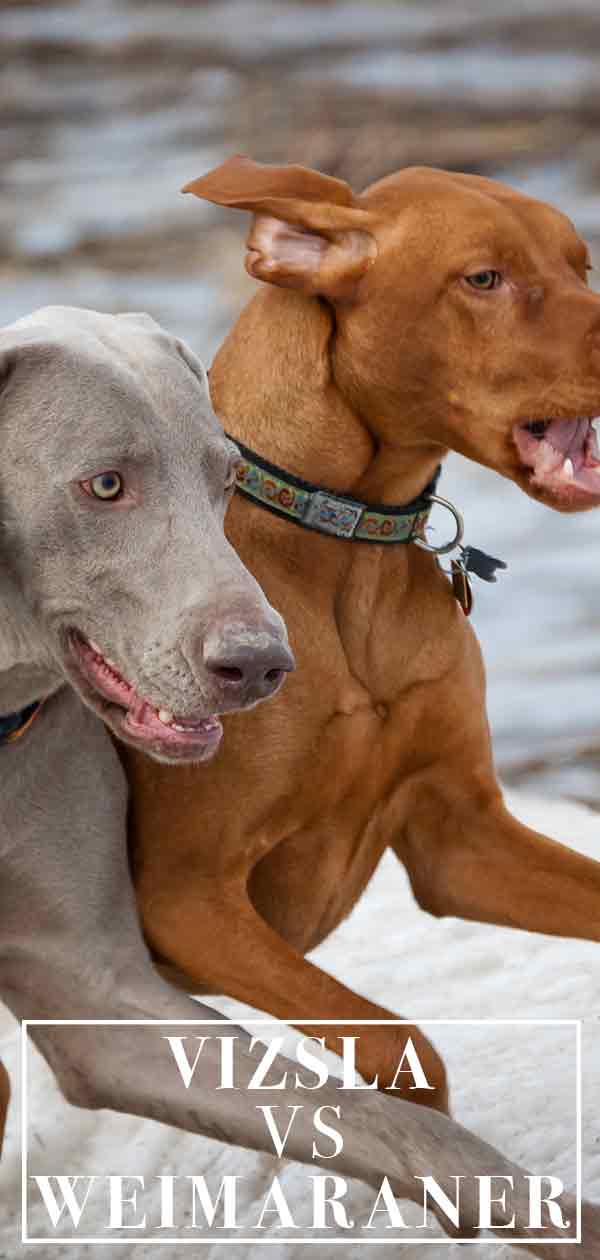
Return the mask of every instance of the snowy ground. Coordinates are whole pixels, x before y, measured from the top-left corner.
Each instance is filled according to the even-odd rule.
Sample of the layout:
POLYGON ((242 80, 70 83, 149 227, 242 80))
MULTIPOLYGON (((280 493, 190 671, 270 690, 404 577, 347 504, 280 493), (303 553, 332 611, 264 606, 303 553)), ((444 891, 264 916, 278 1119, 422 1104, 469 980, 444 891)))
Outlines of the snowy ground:
MULTIPOLYGON (((385 860, 352 918, 314 954, 320 964, 374 999, 407 1017, 449 1019, 583 1019, 584 1079, 584 1190, 587 1198, 600 1201, 600 957, 598 945, 558 940, 449 920, 436 922, 414 906, 403 872, 391 856, 385 860)), ((449 1064, 455 1117, 530 1170, 559 1175, 569 1188, 575 1181, 574 1051, 571 1030, 493 1027, 441 1026, 430 1030, 449 1064)), ((155 1124, 115 1115, 80 1112, 61 1101, 48 1070, 32 1051, 29 1097, 30 1172, 143 1173, 148 1179, 160 1173, 237 1175, 245 1178, 241 1220, 248 1228, 257 1220, 257 1207, 277 1169, 273 1158, 238 1151, 155 1124)), ((512 802, 520 817, 593 857, 600 854, 599 817, 576 804, 515 797, 512 802)), ((19 1244, 20 1158, 18 1102, 11 1109, 3 1171, 3 1201, 12 1205, 9 1217, 0 1223, 0 1260, 25 1256, 25 1248, 19 1244)), ((37 1254, 50 1260, 75 1260, 80 1254, 93 1260, 151 1260, 157 1254, 140 1241, 116 1246, 38 1245, 37 1254)), ((306 1171, 287 1161, 281 1175, 287 1199, 300 1221, 306 1217, 306 1171)), ((0 1015, 0 1052, 16 1084, 19 1078, 19 1034, 12 1018, 0 1015)), ((307 1252, 288 1240, 277 1245, 239 1246, 234 1254, 265 1260, 302 1260, 307 1252)), ((402 1250, 404 1260, 456 1260, 459 1246, 432 1242, 426 1253, 407 1243, 402 1250)), ((471 1246, 469 1259, 526 1260, 527 1249, 500 1246, 492 1252, 471 1246)), ((372 1193, 355 1182, 351 1205, 357 1216, 369 1211, 372 1193)), ((30 1235, 46 1233, 47 1219, 31 1195, 30 1235)), ((336 1260, 341 1250, 322 1242, 308 1254, 336 1260)), ((364 1260, 365 1250, 349 1238, 342 1252, 350 1260, 364 1260)), ((165 1260, 189 1254, 177 1245, 166 1245, 158 1255, 165 1260)), ((220 1260, 222 1249, 209 1243, 199 1253, 208 1260, 220 1260)), ((218 1004, 243 1022, 239 1006, 223 1001, 218 1004)))

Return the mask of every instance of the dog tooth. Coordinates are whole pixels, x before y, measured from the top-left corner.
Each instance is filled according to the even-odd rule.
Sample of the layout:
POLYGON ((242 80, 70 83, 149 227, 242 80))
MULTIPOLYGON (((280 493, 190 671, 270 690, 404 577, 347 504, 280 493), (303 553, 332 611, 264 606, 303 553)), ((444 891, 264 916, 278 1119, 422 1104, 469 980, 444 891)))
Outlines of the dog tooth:
POLYGON ((592 433, 591 445, 595 456, 600 457, 599 439, 600 437, 600 417, 597 417, 591 420, 590 425, 592 433))
POLYGON ((574 468, 572 460, 570 458, 566 458, 563 464, 562 471, 562 476, 568 480, 572 480, 574 476, 574 468))
POLYGON ((158 712, 158 716, 160 720, 163 724, 171 724, 173 720, 173 715, 170 711, 161 708, 158 712))
POLYGON ((90 639, 88 641, 89 645, 96 654, 102 655, 101 650, 97 643, 94 640, 90 639))

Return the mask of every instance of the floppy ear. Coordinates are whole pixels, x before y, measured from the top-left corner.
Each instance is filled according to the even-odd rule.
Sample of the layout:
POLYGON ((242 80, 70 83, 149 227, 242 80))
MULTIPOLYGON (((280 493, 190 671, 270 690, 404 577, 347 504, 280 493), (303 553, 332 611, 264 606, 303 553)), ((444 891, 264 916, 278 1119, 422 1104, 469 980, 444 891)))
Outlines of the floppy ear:
POLYGON ((373 216, 355 206, 352 190, 345 182, 298 165, 280 166, 263 165, 237 155, 206 175, 187 184, 183 190, 220 205, 251 211, 254 217, 247 243, 246 269, 255 278, 333 300, 352 298, 359 282, 376 257, 377 249, 371 230, 373 216))

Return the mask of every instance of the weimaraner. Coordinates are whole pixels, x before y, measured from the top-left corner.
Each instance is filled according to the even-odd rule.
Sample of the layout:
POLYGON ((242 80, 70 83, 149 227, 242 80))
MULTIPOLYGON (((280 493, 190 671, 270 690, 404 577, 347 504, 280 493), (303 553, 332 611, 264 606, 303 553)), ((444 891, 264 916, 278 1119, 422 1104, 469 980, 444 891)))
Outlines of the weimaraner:
MULTIPOLYGON (((65 308, 46 308, 0 332, 0 420, 2 436, 2 620, 0 628, 0 754, 0 996, 19 1019, 170 1020, 170 1035, 193 1033, 182 1021, 222 1018, 171 988, 154 970, 141 933, 128 870, 125 778, 110 732, 162 761, 204 760, 215 753, 222 732, 216 713, 250 705, 275 692, 293 663, 283 623, 224 537, 223 523, 239 457, 212 414, 204 368, 191 352, 144 315, 112 316, 65 308), (126 687, 95 649, 97 639, 128 669, 126 687)), ((210 1042, 187 1092, 175 1072, 162 1028, 32 1027, 34 1041, 55 1072, 66 1099, 83 1107, 107 1107, 156 1119, 232 1143, 272 1152, 272 1142, 248 1091, 215 1091, 216 1054, 210 1042)), ((344 1095, 342 1152, 326 1166, 378 1186, 386 1175, 396 1195, 418 1199, 421 1175, 433 1175, 450 1196, 457 1171, 472 1181, 486 1170, 516 1178, 511 1204, 520 1236, 532 1236, 531 1251, 550 1260, 569 1260, 568 1244, 546 1248, 529 1229, 524 1172, 445 1116, 383 1095, 344 1095)), ((245 1031, 224 1023, 222 1034, 236 1036, 236 1079, 247 1086, 260 1056, 245 1031)), ((310 1109, 303 1109, 290 1135, 285 1155, 310 1164, 313 1157, 310 1109)), ((592 1260, 600 1243, 598 1210, 586 1207, 583 1257, 592 1260)), ((474 1194, 466 1190, 457 1236, 473 1235, 477 1219, 474 1194)), ((298 1093, 274 1088, 260 1093, 261 1105, 295 1106, 298 1093)), ((319 1091, 319 1105, 340 1106, 340 1092, 333 1081, 319 1091)), ((295 1066, 278 1057, 271 1077, 295 1066)), ((494 1220, 501 1225, 507 1214, 495 1204, 494 1220)), ((573 1217, 573 1202, 564 1195, 562 1209, 573 1217)), ((544 1237, 561 1237, 551 1224, 544 1237)))

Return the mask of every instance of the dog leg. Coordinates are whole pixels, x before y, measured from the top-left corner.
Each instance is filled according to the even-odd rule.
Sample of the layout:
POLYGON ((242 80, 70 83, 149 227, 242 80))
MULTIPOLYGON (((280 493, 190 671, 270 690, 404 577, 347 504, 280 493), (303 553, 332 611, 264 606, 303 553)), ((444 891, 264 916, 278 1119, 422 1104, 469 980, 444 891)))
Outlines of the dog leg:
MULTIPOLYGON (((31 1026, 31 1037, 50 1063, 67 1097, 82 1107, 113 1109, 154 1119, 242 1147, 272 1153, 272 1143, 249 1086, 260 1055, 244 1030, 234 1028, 209 1008, 198 1005, 166 985, 155 972, 141 934, 126 859, 125 830, 126 793, 122 772, 105 730, 68 692, 52 703, 56 739, 45 747, 43 764, 25 763, 19 784, 8 784, 0 802, 0 845, 2 880, 0 887, 0 992, 18 1018, 44 1019, 159 1019, 171 1021, 169 1028, 114 1026, 31 1026), (236 1037, 235 1072, 240 1088, 231 1091, 214 1089, 218 1069, 215 1039, 206 1044, 189 1089, 185 1090, 164 1035, 204 1034, 213 1030, 191 1029, 183 1020, 219 1019, 216 1032, 236 1037), (30 804, 39 794, 44 810, 28 809, 18 830, 5 824, 15 819, 21 790, 30 804), (64 759, 70 739, 87 755, 83 774, 81 756, 64 759), (90 796, 95 802, 93 817, 88 809, 90 796), (69 799, 68 819, 62 806, 69 799)), ((340 1129, 345 1145, 326 1168, 378 1188, 386 1175, 396 1196, 422 1201, 422 1176, 432 1175, 450 1198, 455 1192, 455 1175, 466 1177, 457 1229, 438 1211, 443 1227, 458 1237, 473 1237, 478 1225, 477 1178, 482 1170, 516 1179, 511 1204, 519 1236, 530 1236, 527 1189, 523 1171, 443 1115, 379 1092, 343 1094, 331 1080, 319 1092, 319 1105, 342 1106, 340 1129)), ((312 1165, 314 1132, 308 1107, 297 1113, 286 1150, 288 1157, 312 1165)), ((233 960, 260 972, 263 960, 234 914, 227 918, 233 960)), ((587 1206, 581 1260, 595 1260, 600 1246, 600 1212, 587 1206)), ((531 1239, 531 1251, 548 1260, 570 1260, 566 1245, 545 1246, 547 1239, 562 1236, 549 1222, 543 1242, 531 1239)), ((274 1088, 261 1092, 261 1104, 287 1108, 298 1103, 297 1091, 274 1088)), ((303 1013, 320 1012, 328 991, 302 990, 303 1013)), ((273 1067, 273 1082, 297 1066, 280 1056, 273 1067)), ((202 924, 207 942, 216 932, 214 908, 202 924)), ((569 1196, 562 1196, 562 1215, 573 1220, 574 1206, 569 1196)), ((506 1213, 494 1203, 493 1224, 505 1224, 506 1213)), ((196 928, 205 908, 189 904, 196 928)), ((217 952, 228 954, 230 941, 221 935, 217 952)), ((283 968, 278 981, 284 988, 288 978, 283 968)), ((309 978, 322 974, 305 964, 309 978)))
MULTIPOLYGON (((154 974, 139 934, 135 943, 130 932, 126 943, 130 968, 134 944, 140 962, 128 982, 129 996, 116 996, 124 974, 111 965, 106 974, 108 994, 93 993, 85 1004, 62 1006, 72 1015, 94 1018, 160 1018, 170 1020, 169 1027, 145 1028, 121 1027, 31 1028, 32 1037, 54 1069, 70 1102, 89 1108, 109 1108, 153 1119, 239 1147, 273 1154, 272 1144, 249 1085, 261 1056, 245 1031, 224 1021, 215 1027, 192 1027, 177 1020, 221 1019, 217 1012, 173 992, 154 974), (215 1037, 204 1046, 189 1089, 185 1090, 166 1045, 165 1036, 211 1036, 215 1037), (216 1037, 235 1037, 235 1091, 216 1090, 219 1074, 216 1037)), ((530 1224, 526 1172, 444 1115, 380 1093, 340 1093, 339 1081, 331 1080, 319 1090, 318 1105, 342 1109, 337 1127, 344 1143, 339 1155, 327 1162, 326 1171, 361 1180, 378 1192, 385 1176, 395 1196, 422 1202, 422 1176, 432 1176, 451 1200, 456 1196, 456 1175, 462 1176, 459 1225, 453 1227, 440 1209, 433 1208, 446 1232, 457 1239, 478 1236, 478 1178, 483 1170, 490 1176, 513 1178, 508 1210, 492 1204, 493 1225, 506 1225, 514 1212, 515 1236, 532 1238, 528 1248, 543 1260, 570 1260, 569 1244, 546 1246, 548 1238, 561 1239, 561 1232, 547 1219, 542 1242, 530 1224)), ((303 1108, 296 1114, 285 1156, 315 1168, 311 1108, 303 1108)), ((600 1243, 600 1209, 585 1204, 581 1260, 596 1260, 600 1243)), ((289 1112, 298 1102, 298 1093, 290 1088, 261 1090, 261 1104, 289 1112)), ((279 1082, 286 1071, 293 1077, 298 1065, 278 1055, 267 1081, 279 1082)), ((574 1223, 576 1207, 573 1197, 565 1193, 558 1201, 565 1221, 574 1223)), ((72 992, 76 992, 76 975, 72 977, 72 992)))
MULTIPOLYGON (((155 1119, 239 1147, 273 1154, 272 1143, 249 1084, 261 1057, 245 1031, 226 1022, 217 1012, 181 996, 162 983, 152 968, 133 914, 127 916, 130 926, 111 938, 102 984, 87 985, 89 950, 103 944, 96 930, 89 939, 82 932, 63 942, 74 964, 72 976, 64 976, 70 995, 57 994, 61 1017, 97 1019, 169 1019, 169 1027, 31 1027, 31 1036, 54 1069, 69 1101, 88 1108, 108 1108, 155 1119), (189 1089, 184 1089, 164 1036, 213 1035, 200 1056, 189 1089), (219 1071, 216 1037, 235 1037, 235 1090, 217 1090, 219 1071), (176 1021, 222 1019, 216 1027, 196 1027, 176 1021)), ((336 1158, 327 1161, 326 1171, 361 1180, 378 1192, 385 1176, 395 1196, 422 1202, 422 1176, 432 1176, 450 1199, 456 1198, 456 1175, 462 1176, 459 1225, 451 1225, 441 1210, 433 1208, 447 1234, 461 1239, 478 1236, 478 1177, 482 1174, 513 1178, 507 1211, 497 1201, 491 1206, 494 1226, 506 1225, 514 1212, 515 1236, 532 1238, 528 1248, 543 1260, 570 1260, 569 1244, 546 1246, 548 1238, 561 1239, 561 1232, 547 1219, 542 1242, 530 1224, 526 1172, 446 1116, 380 1093, 340 1093, 339 1081, 331 1080, 319 1090, 318 1105, 342 1109, 337 1127, 344 1144, 336 1158)), ((302 1108, 295 1116, 285 1156, 315 1168, 311 1108, 302 1108)), ((584 1238, 580 1260, 596 1260, 600 1246, 600 1209, 584 1204, 584 1238)), ((48 970, 30 970, 37 996, 45 984, 45 1007, 58 1017, 52 993, 56 988, 56 972, 51 959, 48 970)), ((299 1103, 296 1090, 274 1088, 261 1090, 260 1104, 288 1111, 299 1103)), ((278 1055, 267 1081, 279 1082, 286 1071, 293 1077, 298 1065, 278 1055)), ((567 1193, 558 1200, 564 1219, 574 1223, 576 1205, 567 1193)), ((122 889, 127 889, 126 872, 122 871, 122 889)))
POLYGON ((423 792, 401 839, 393 846, 406 867, 418 902, 434 915, 457 917, 551 935, 600 941, 600 864, 527 827, 512 816, 497 793, 482 801, 475 788, 469 805, 468 786, 461 785, 461 803, 452 807, 433 786, 423 792))
MULTIPOLYGON (((145 919, 149 942, 159 955, 166 954, 187 976, 190 988, 203 986, 205 976, 210 979, 211 988, 265 1010, 315 1036, 324 1036, 329 1049, 340 1054, 340 1037, 355 1034, 356 1029, 312 1024, 311 1019, 368 1021, 395 1019, 394 1015, 350 990, 306 959, 272 930, 256 912, 244 890, 222 889, 221 900, 217 900, 214 886, 203 900, 201 887, 191 880, 187 892, 181 888, 164 890, 159 903, 155 898, 145 919), (199 961, 199 937, 202 953, 199 961)), ((392 1084, 408 1037, 411 1037, 428 1082, 434 1089, 409 1089, 412 1077, 400 1076, 404 1084, 397 1089, 397 1094, 446 1112, 448 1104, 446 1073, 441 1057, 420 1030, 413 1026, 366 1028, 357 1045, 357 1068, 368 1081, 378 1077, 380 1089, 392 1084)))
MULTIPOLYGON (((67 692, 54 706, 55 741, 45 749, 44 766, 27 763, 29 802, 38 788, 46 809, 28 810, 19 834, 3 824, 1 809, 15 809, 8 787, 0 802, 1 897, 0 992, 18 1018, 91 1020, 158 1019, 171 1021, 169 1028, 114 1026, 31 1026, 31 1037, 52 1066, 68 1099, 83 1107, 112 1109, 151 1118, 249 1149, 272 1153, 272 1143, 248 1085, 261 1056, 245 1031, 231 1026, 216 1012, 181 995, 161 981, 154 970, 140 930, 127 866, 124 828, 126 800, 122 771, 104 728, 67 692), (215 1033, 236 1037, 235 1055, 236 1091, 214 1089, 218 1076, 216 1039, 205 1044, 189 1089, 185 1090, 164 1035, 209 1034, 213 1029, 192 1029, 183 1020, 219 1019, 215 1033), (83 775, 79 758, 64 761, 64 747, 70 736, 89 755, 83 775), (61 804, 69 799, 68 824, 61 806, 55 834, 50 832, 53 803, 61 804), (90 794, 96 803, 93 818, 87 805, 90 794)), ((512 1204, 519 1236, 531 1235, 525 1172, 443 1115, 377 1092, 341 1094, 336 1081, 329 1081, 319 1092, 319 1105, 343 1106, 339 1128, 345 1145, 326 1170, 362 1180, 378 1189, 386 1175, 396 1196, 422 1201, 422 1176, 432 1175, 450 1198, 455 1194, 455 1175, 466 1177, 458 1229, 438 1212, 442 1225, 458 1237, 474 1237, 479 1222, 475 1188, 482 1170, 516 1179, 512 1204)), ((302 1109, 292 1127, 285 1155, 308 1165, 313 1164, 313 1129, 309 1108, 302 1109)), ((237 944, 235 913, 227 918, 233 960, 260 972, 262 961, 242 923, 237 944)), ((581 1260, 594 1260, 600 1245, 600 1213, 587 1207, 581 1260)), ((543 1242, 531 1240, 531 1251, 548 1260, 570 1260, 567 1246, 544 1244, 561 1233, 549 1222, 543 1242)), ((261 1091, 261 1104, 286 1108, 299 1103, 294 1089, 261 1091)), ((306 987, 300 995, 306 1012, 320 1007, 328 993, 306 987)), ((297 1066, 279 1056, 268 1079, 278 1083, 285 1069, 295 1072, 297 1066)), ((216 931, 213 910, 203 925, 207 942, 216 931)), ((574 1206, 569 1196, 562 1196, 563 1216, 573 1219, 574 1206)), ((500 1204, 493 1204, 494 1224, 506 1224, 500 1204)), ((221 934, 218 952, 229 953, 229 941, 221 934)), ((204 911, 201 905, 193 907, 196 927, 204 911)), ((286 974, 283 970, 279 980, 285 994, 286 974)), ((308 977, 321 975, 306 964, 308 977)))
MULTIPOLYGON (((167 1028, 57 1029, 62 1041, 46 1039, 41 1047, 50 1059, 58 1052, 63 1065, 75 1053, 80 1073, 84 1070, 96 1092, 71 1099, 89 1107, 110 1107, 162 1121, 238 1147, 273 1154, 273 1146, 249 1085, 261 1055, 251 1048, 248 1033, 229 1024, 214 1028, 173 1025, 167 1028), (165 1034, 172 1036, 221 1035, 235 1037, 235 1090, 215 1090, 219 1074, 215 1040, 205 1044, 189 1090, 185 1090, 166 1049, 165 1034)), ((378 1192, 386 1176, 395 1197, 422 1203, 423 1186, 419 1178, 431 1175, 451 1200, 456 1198, 456 1176, 461 1175, 460 1217, 456 1228, 436 1206, 432 1206, 444 1230, 453 1238, 473 1238, 479 1235, 478 1176, 512 1177, 507 1210, 492 1204, 493 1226, 507 1225, 514 1212, 514 1236, 531 1238, 530 1251, 544 1260, 570 1260, 569 1244, 545 1246, 548 1239, 561 1239, 561 1231, 545 1218, 543 1242, 530 1224, 527 1174, 495 1149, 447 1117, 405 1101, 373 1092, 368 1095, 341 1093, 338 1080, 331 1080, 318 1091, 318 1105, 341 1110, 335 1126, 344 1142, 340 1153, 327 1161, 326 1171, 365 1182, 378 1192)), ((313 1154, 314 1131, 309 1106, 297 1112, 285 1150, 286 1158, 311 1166, 313 1173, 319 1165, 313 1154)), ((597 1260, 600 1247, 600 1209, 584 1203, 584 1227, 581 1260, 597 1260)), ((162 1010, 172 1017, 214 1018, 217 1014, 204 1006, 163 994, 162 1010)), ((283 1115, 299 1103, 295 1089, 261 1088, 261 1106, 274 1106, 283 1115)), ((279 1055, 266 1081, 278 1082, 287 1070, 293 1080, 298 1065, 279 1055)), ((564 1220, 574 1227, 576 1206, 573 1196, 564 1193, 558 1200, 564 1220)), ((133 1008, 119 1005, 131 1018, 133 1008)), ((156 992, 152 1012, 156 1011, 156 992)))

